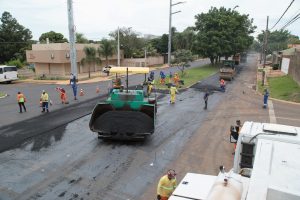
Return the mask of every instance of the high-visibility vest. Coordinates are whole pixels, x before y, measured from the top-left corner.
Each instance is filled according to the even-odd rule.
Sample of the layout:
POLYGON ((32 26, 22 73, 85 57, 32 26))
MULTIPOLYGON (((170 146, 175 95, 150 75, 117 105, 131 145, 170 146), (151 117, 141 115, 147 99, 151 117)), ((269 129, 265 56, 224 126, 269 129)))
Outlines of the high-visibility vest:
POLYGON ((161 177, 161 178, 158 184, 157 189, 157 194, 163 197, 170 197, 173 192, 175 189, 177 185, 176 180, 176 178, 170 180, 166 174, 165 176, 161 177))
POLYGON ((21 93, 22 94, 18 94, 17 97, 17 101, 21 103, 24 102, 25 102, 25 96, 21 93))
POLYGON ((172 86, 171 88, 170 86, 170 93, 171 95, 175 95, 176 93, 177 92, 178 92, 176 87, 172 86))
POLYGON ((48 102, 49 101, 49 97, 47 93, 43 94, 42 94, 40 99, 41 99, 42 102, 48 102))

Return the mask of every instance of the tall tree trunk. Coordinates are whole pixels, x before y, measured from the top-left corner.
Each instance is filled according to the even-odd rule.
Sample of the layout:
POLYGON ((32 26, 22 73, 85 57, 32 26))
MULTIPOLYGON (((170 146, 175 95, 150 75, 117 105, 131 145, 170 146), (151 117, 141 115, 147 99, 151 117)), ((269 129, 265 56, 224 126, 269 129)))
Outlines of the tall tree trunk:
POLYGON ((89 71, 88 75, 90 76, 88 76, 90 79, 91 75, 90 64, 88 65, 89 67, 88 73, 89 71))
POLYGON ((214 63, 214 57, 210 57, 210 61, 213 66, 214 63))
POLYGON ((108 56, 106 56, 106 66, 108 66, 108 56))

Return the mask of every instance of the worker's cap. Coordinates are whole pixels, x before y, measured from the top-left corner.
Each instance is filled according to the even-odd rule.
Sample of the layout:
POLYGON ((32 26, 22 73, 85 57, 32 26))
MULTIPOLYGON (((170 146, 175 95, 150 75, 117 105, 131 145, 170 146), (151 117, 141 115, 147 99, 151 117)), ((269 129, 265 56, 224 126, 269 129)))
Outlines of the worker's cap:
POLYGON ((167 173, 167 174, 169 178, 173 178, 177 175, 176 174, 175 170, 171 169, 169 169, 167 173))
POLYGON ((45 91, 46 90, 42 90, 43 94, 45 91))

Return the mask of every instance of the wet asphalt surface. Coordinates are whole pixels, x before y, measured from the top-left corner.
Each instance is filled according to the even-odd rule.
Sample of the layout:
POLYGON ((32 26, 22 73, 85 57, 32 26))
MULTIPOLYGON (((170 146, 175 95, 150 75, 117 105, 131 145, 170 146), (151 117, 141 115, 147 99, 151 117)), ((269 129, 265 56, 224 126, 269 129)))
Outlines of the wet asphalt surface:
MULTIPOLYGON (((163 172, 167 164, 174 159, 189 140, 201 123, 206 113, 203 109, 202 92, 195 89, 190 89, 177 96, 177 101, 175 105, 169 105, 169 96, 164 96, 160 99, 159 104, 155 133, 145 141, 139 142, 102 141, 97 139, 97 135, 89 130, 88 126, 90 115, 78 119, 70 123, 45 132, 28 140, 18 148, 6 151, 0 154, 0 199, 102 199, 106 200, 139 199, 144 190, 156 180, 157 175, 163 172)), ((213 106, 219 101, 221 94, 216 93, 210 97, 209 105, 213 106)))
MULTIPOLYGON (((204 110, 203 90, 208 89, 210 93, 208 104, 208 110, 220 103, 223 93, 218 91, 218 73, 186 90, 180 92, 174 105, 169 104, 169 95, 159 93, 158 110, 156 124, 156 129, 153 135, 144 141, 136 142, 108 141, 98 140, 97 135, 89 130, 90 113, 97 101, 106 98, 104 94, 95 98, 44 115, 17 123, 12 126, 4 126, 0 132, 0 199, 89 199, 112 200, 138 200, 147 189, 156 185, 157 177, 164 173, 169 163, 174 162, 182 150, 188 146, 198 128, 203 124, 208 112, 204 110)), ((235 81, 232 81, 226 85, 229 91, 235 81)), ((237 69, 241 70, 243 66, 237 69)))
MULTIPOLYGON (((0 130, 6 126, 17 122, 22 121, 36 117, 41 115, 41 109, 39 106, 39 100, 42 90, 46 90, 48 93, 50 98, 53 102, 53 106, 49 107, 50 112, 61 109, 66 107, 66 105, 62 105, 60 101, 59 95, 54 88, 61 87, 65 88, 68 99, 70 103, 69 105, 79 104, 94 98, 100 100, 101 96, 107 95, 108 91, 112 84, 111 80, 105 81, 91 83, 78 83, 78 101, 73 100, 73 95, 71 87, 69 85, 47 84, 37 84, 29 83, 15 82, 11 84, 0 84, 0 91, 8 94, 9 96, 0 100, 0 111, 1 115, 0 120, 0 130), (19 90, 24 93, 28 101, 25 104, 27 108, 27 112, 22 114, 18 113, 19 109, 16 100, 16 95, 19 90), (80 89, 83 89, 85 96, 79 96, 80 89), (97 86, 100 90, 100 93, 96 93, 97 86)), ((140 84, 144 81, 145 76, 141 74, 130 75, 129 81, 129 85, 132 86, 140 84)), ((171 72, 173 73, 179 70, 177 67, 170 67, 172 68, 167 68, 155 70, 155 78, 159 78, 159 72, 163 70, 167 76, 171 72)), ((204 60, 201 60, 191 63, 191 67, 202 66, 209 63, 208 59, 204 60)), ((123 85, 125 85, 126 76, 121 77, 123 85)))
MULTIPOLYGON (((213 88, 217 88, 218 80, 217 74, 200 83, 198 88, 191 88, 181 92, 177 97, 176 105, 169 104, 169 96, 165 94, 159 94, 158 110, 155 133, 145 141, 135 142, 109 141, 98 140, 97 135, 89 130, 90 113, 97 101, 104 99, 105 95, 52 112, 47 115, 38 116, 34 118, 16 123, 12 126, 4 126, 0 133, 1 152, 0 157, 0 199, 98 199, 105 200, 138 199, 148 187, 154 183, 158 175, 164 172, 168 163, 176 158, 181 150, 191 138, 207 113, 204 109, 202 86, 207 84, 214 83, 213 88), (61 113, 72 113, 72 115, 66 115, 61 113)), ((212 91, 209 101, 209 106, 215 105, 220 99, 221 93, 212 91)))

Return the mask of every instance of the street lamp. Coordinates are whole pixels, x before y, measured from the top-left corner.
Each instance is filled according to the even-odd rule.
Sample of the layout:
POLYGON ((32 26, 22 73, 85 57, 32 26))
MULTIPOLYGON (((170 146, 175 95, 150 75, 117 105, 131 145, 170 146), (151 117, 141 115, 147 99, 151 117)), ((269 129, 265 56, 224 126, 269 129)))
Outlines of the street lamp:
POLYGON ((169 19, 169 32, 168 47, 168 65, 170 68, 171 58, 171 40, 172 36, 171 33, 172 35, 171 30, 172 32, 171 28, 172 30, 172 15, 181 12, 181 11, 172 12, 172 6, 173 6, 184 3, 186 2, 179 2, 172 4, 172 0, 170 0, 169 19))

